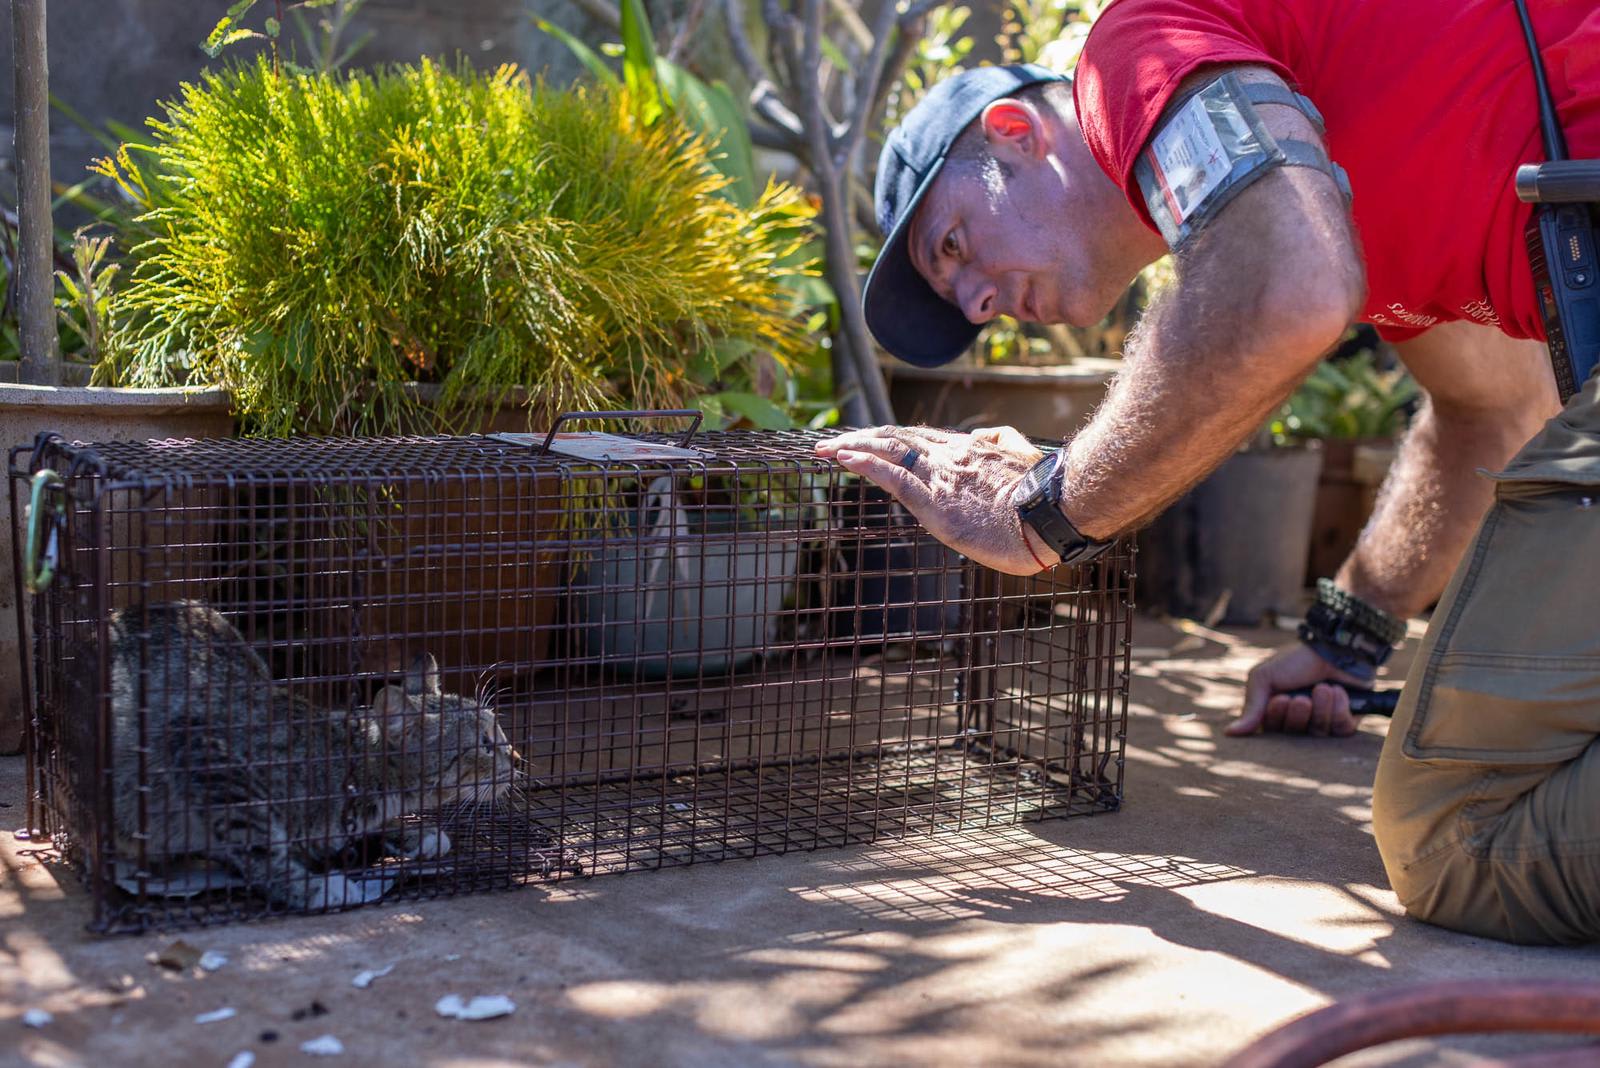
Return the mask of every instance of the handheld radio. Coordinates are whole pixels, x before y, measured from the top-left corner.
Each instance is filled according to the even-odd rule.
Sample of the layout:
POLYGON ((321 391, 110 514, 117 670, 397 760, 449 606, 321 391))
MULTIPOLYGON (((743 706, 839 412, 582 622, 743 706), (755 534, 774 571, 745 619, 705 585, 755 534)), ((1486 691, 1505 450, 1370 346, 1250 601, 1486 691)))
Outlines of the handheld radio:
POLYGON ((1600 160, 1570 160, 1546 81, 1537 41, 1524 0, 1514 0, 1532 61, 1546 162, 1519 166, 1514 178, 1518 199, 1536 205, 1525 235, 1557 386, 1563 403, 1583 385, 1600 360, 1600 262, 1595 254, 1600 238, 1595 216, 1600 205, 1600 160))

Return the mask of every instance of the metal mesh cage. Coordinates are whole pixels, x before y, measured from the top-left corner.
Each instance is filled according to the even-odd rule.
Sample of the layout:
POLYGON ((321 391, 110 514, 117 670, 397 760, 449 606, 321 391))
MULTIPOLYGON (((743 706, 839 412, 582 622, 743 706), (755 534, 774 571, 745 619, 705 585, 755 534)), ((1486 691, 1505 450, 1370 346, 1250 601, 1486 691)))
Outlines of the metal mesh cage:
POLYGON ((26 598, 30 827, 51 839, 89 882, 99 930, 137 930, 450 894, 552 879, 733 858, 1111 810, 1121 802, 1131 602, 1128 550, 1122 547, 1089 566, 1022 581, 979 568, 936 543, 889 498, 813 453, 813 432, 723 432, 698 436, 561 434, 554 453, 524 435, 366 440, 176 441, 83 445, 48 437, 10 454, 13 524, 28 525, 18 574, 54 567, 54 579, 26 598))

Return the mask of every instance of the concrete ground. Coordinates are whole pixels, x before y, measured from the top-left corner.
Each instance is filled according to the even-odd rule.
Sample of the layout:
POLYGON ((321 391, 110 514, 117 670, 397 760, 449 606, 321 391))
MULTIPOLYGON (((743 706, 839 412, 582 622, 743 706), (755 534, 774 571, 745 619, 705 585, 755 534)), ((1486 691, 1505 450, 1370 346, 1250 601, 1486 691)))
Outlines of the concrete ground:
MULTIPOLYGON (((99 938, 83 931, 89 903, 76 882, 25 841, 0 832, 0 1064, 243 1066, 248 1050, 259 1068, 314 1062, 300 1044, 332 1034, 345 1052, 330 1063, 487 1068, 514 1065, 1214 1065, 1288 1019, 1342 997, 1439 978, 1571 978, 1600 976, 1600 950, 1518 948, 1429 928, 1403 916, 1387 886, 1370 834, 1370 786, 1385 722, 1368 722, 1354 739, 1222 738, 1246 668, 1267 648, 1293 639, 1281 631, 1219 632, 1141 619, 1137 627, 1125 805, 1120 814, 1009 830, 587 880, 503 893, 165 935, 99 938), (514 1015, 475 1023, 438 1017, 433 1005, 447 994, 509 996, 514 1015), (228 957, 219 971, 167 972, 144 959, 178 938, 228 957), (23 1009, 46 1009, 54 1019, 37 1030, 20 1026, 23 1009), (351 985, 360 970, 394 966, 365 989, 351 985), (233 1017, 199 1024, 194 1017, 226 1007, 233 1017)), ((1400 1044, 1359 1064, 1456 1065, 1560 1041, 1523 1038, 1400 1044)), ((22 759, 0 759, 0 828, 22 824, 22 759)))

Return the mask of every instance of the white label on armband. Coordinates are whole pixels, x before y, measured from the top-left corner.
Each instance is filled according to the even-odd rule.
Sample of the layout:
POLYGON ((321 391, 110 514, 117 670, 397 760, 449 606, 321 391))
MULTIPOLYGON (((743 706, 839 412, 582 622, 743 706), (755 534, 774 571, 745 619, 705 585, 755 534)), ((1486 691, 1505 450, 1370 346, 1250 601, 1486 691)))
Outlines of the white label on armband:
POLYGON ((1232 163, 1207 114, 1205 101, 1198 95, 1186 103, 1151 142, 1147 152, 1154 174, 1174 219, 1181 225, 1186 222, 1197 206, 1231 174, 1232 163))

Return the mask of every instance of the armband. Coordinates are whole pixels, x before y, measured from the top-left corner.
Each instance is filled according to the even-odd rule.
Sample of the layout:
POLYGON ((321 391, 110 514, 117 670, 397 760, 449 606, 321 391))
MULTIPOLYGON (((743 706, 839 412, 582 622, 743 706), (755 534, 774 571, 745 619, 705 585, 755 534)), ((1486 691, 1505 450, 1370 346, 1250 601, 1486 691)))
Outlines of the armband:
POLYGON ((1316 598, 1298 629, 1298 637, 1322 658, 1341 670, 1366 682, 1374 680, 1377 668, 1385 662, 1406 633, 1405 622, 1339 588, 1331 580, 1318 579, 1316 598))
POLYGON ((1332 176, 1348 203, 1352 193, 1346 173, 1318 146, 1306 141, 1275 139, 1260 119, 1254 104, 1284 104, 1299 109, 1321 133, 1323 118, 1309 99, 1276 83, 1242 84, 1232 72, 1222 75, 1170 106, 1135 164, 1134 176, 1150 214, 1170 248, 1178 251, 1219 214, 1234 197, 1277 166, 1307 166, 1332 176))

